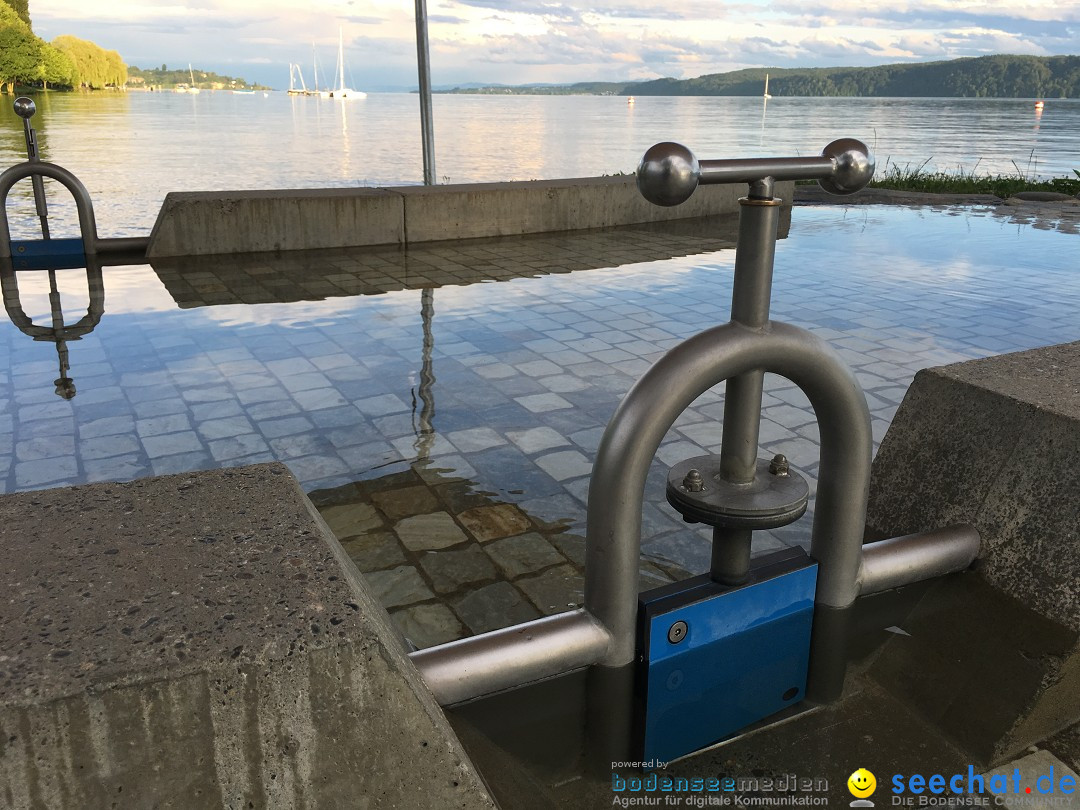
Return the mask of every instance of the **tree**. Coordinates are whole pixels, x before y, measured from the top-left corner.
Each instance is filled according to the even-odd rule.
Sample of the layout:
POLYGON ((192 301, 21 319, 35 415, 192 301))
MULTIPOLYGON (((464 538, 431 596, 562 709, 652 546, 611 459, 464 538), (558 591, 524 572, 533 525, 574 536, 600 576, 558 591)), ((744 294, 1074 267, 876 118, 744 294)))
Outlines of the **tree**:
POLYGON ((6 5, 0 4, 0 90, 6 93, 13 90, 16 82, 28 82, 35 79, 38 66, 41 61, 41 51, 42 41, 33 35, 28 25, 23 22, 13 10, 6 5))
POLYGON ((127 78, 127 66, 116 51, 106 51, 94 43, 67 34, 56 38, 53 42, 53 46, 65 53, 75 66, 77 77, 77 85, 93 89, 100 89, 109 86, 123 87, 127 78))
POLYGON ((27 28, 31 28, 31 22, 28 11, 28 0, 2 0, 14 11, 20 20, 26 24, 27 28))
POLYGON ((49 85, 69 87, 74 87, 77 83, 77 70, 71 59, 62 51, 46 43, 42 49, 42 58, 39 67, 39 77, 44 89, 48 89, 49 85))

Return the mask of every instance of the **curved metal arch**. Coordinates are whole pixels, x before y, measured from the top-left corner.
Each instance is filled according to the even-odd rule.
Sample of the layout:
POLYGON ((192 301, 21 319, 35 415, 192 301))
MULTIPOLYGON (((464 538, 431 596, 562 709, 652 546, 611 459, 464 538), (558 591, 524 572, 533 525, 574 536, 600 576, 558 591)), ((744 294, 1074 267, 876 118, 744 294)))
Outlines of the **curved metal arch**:
POLYGON ((834 607, 848 607, 858 595, 863 536, 871 467, 872 439, 869 409, 853 373, 824 341, 804 329, 772 321, 759 331, 732 322, 706 331, 678 345, 656 362, 627 394, 610 421, 598 449, 588 498, 585 607, 613 636, 601 665, 619 666, 633 661, 642 509, 647 472, 665 434, 685 408, 709 388, 736 375, 757 369, 784 375, 803 390, 814 408, 821 434, 821 454, 811 553, 819 563, 817 602, 834 607))
POLYGON ((84 252, 87 256, 96 255, 98 240, 92 202, 89 194, 85 187, 73 173, 53 163, 36 161, 23 163, 11 167, 0 174, 0 258, 11 258, 11 241, 6 206, 8 194, 13 186, 20 180, 37 175, 51 178, 59 182, 69 190, 76 203, 82 236, 84 252))

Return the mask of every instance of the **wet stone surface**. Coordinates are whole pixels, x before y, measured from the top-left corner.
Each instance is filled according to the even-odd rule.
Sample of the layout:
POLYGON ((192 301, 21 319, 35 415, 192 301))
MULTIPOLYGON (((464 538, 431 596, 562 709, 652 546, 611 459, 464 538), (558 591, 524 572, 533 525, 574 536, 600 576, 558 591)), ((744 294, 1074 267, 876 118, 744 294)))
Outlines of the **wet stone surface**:
MULTIPOLYGON (((78 396, 61 402, 52 393, 57 371, 55 345, 34 341, 0 318, 0 490, 13 491, 282 460, 299 479, 363 572, 414 571, 381 577, 396 613, 440 604, 463 631, 497 621, 460 614, 467 595, 505 583, 524 615, 575 601, 571 594, 552 599, 522 582, 566 565, 581 573, 589 475, 601 434, 620 400, 649 365, 686 338, 728 319, 733 265, 732 223, 686 223, 655 228, 443 244, 406 252, 233 258, 226 262, 171 262, 166 266, 105 268, 105 316, 94 332, 68 345, 78 396), (421 557, 476 548, 491 560, 494 575, 438 591, 421 557), (534 555, 537 534, 556 551, 534 555)), ((794 209, 790 236, 777 244, 771 317, 807 328, 831 343, 867 392, 875 442, 880 442, 918 369, 1080 338, 1080 279, 1075 272, 1076 204, 1026 201, 1008 205, 915 200, 917 207, 839 205, 828 203, 794 209)), ((710 530, 685 524, 663 500, 667 468, 682 459, 720 450, 723 386, 705 393, 685 411, 662 442, 644 490, 642 581, 684 577, 707 568, 710 530)), ((810 404, 787 380, 766 374, 759 456, 787 455, 811 485, 811 511, 818 473, 818 434, 810 404)), ((755 551, 808 542, 811 513, 794 526, 756 534, 755 551)), ((44 276, 20 273, 19 288, 33 318, 47 314, 44 276)), ((84 271, 57 273, 65 305, 87 294, 84 271)))

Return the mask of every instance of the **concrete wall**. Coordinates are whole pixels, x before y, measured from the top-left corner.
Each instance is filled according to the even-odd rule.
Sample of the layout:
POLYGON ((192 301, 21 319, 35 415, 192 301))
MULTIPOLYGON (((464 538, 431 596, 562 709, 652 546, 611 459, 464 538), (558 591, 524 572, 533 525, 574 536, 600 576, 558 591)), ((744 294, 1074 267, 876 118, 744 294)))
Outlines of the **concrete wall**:
POLYGON ((989 587, 963 586, 966 594, 954 609, 940 609, 907 627, 912 637, 892 640, 881 664, 884 680, 969 744, 982 744, 986 759, 996 761, 1080 719, 1080 466, 1080 341, 930 369, 917 374, 874 460, 867 524, 870 539, 907 534, 962 521, 975 525, 984 541, 977 577, 989 587), (931 682, 922 675, 930 670, 939 676, 931 682))
POLYGON ((10 495, 0 498, 0 548, 6 561, 0 576, 0 741, 0 806, 7 808, 493 808, 493 802, 449 725, 408 658, 385 613, 368 594, 358 573, 282 464, 267 465, 10 495))
MULTIPOLYGON (((153 230, 147 255, 151 258, 386 245, 595 228, 733 213, 746 185, 702 186, 685 204, 667 209, 649 204, 638 194, 634 177, 603 177, 577 179, 383 188, 212 192, 174 192, 167 195, 153 230)), ((777 194, 789 202, 794 191, 792 183, 779 183, 777 194)))

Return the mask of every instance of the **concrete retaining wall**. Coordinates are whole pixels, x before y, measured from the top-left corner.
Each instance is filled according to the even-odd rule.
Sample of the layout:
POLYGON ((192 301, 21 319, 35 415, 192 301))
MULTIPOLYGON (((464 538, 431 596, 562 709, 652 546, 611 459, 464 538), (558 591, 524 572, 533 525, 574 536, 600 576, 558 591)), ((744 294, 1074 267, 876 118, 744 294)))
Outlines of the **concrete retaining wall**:
MULTIPOLYGON (((167 195, 151 235, 148 258, 357 247, 598 228, 732 213, 737 210, 737 198, 746 192, 745 184, 701 186, 687 203, 669 209, 651 205, 640 196, 633 177, 603 177, 577 179, 383 188, 210 192, 174 192, 167 195)), ((790 202, 794 191, 792 183, 779 183, 777 195, 790 202)))
POLYGON ((1080 463, 1080 342, 928 369, 917 374, 883 442, 874 463, 867 522, 870 539, 907 534, 962 521, 976 525, 984 546, 977 570, 989 588, 974 589, 962 600, 965 610, 944 610, 924 617, 908 638, 892 640, 882 665, 892 673, 885 680, 959 737, 986 746, 985 758, 998 761, 1080 718, 1080 463), (931 689, 922 673, 933 669, 939 673, 931 689))
POLYGON ((283 464, 267 465, 10 495, 0 498, 0 549, 6 562, 0 575, 0 741, 0 806, 7 808, 493 808, 493 802, 383 612, 369 595, 358 574, 283 464))

